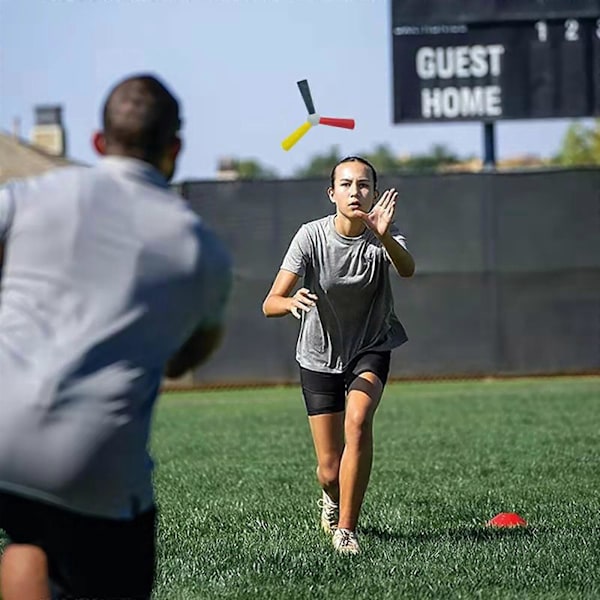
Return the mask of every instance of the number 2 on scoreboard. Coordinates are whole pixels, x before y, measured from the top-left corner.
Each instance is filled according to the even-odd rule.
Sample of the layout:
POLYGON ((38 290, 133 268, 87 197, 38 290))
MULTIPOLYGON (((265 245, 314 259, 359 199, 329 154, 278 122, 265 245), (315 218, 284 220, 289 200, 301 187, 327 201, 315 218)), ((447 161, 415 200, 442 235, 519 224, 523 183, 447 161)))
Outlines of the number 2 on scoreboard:
POLYGON ((565 21, 565 40, 572 42, 579 40, 579 21, 573 19, 569 19, 565 21))

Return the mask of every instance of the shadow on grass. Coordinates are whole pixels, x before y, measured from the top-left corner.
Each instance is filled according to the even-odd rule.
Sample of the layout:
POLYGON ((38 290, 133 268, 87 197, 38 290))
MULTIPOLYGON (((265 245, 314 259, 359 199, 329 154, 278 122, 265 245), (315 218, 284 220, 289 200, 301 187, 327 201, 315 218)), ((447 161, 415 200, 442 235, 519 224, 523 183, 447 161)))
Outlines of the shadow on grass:
POLYGON ((480 525, 467 525, 456 528, 452 528, 425 530, 415 532, 393 531, 386 530, 376 527, 368 527, 361 528, 361 533, 377 538, 383 541, 428 542, 445 540, 460 541, 472 540, 483 543, 487 543, 502 539, 518 539, 538 537, 543 532, 538 528, 523 527, 505 528, 493 528, 480 525))

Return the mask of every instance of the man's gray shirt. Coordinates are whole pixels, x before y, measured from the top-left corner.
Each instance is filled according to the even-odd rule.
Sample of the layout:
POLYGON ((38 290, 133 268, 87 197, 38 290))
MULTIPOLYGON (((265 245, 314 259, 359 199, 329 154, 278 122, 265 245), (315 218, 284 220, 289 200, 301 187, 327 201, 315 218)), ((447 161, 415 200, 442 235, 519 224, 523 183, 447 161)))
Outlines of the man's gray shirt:
POLYGON ((7 244, 0 293, 0 489, 56 504, 78 512, 110 518, 130 518, 153 505, 152 462, 147 450, 152 412, 166 362, 198 326, 219 326, 231 282, 230 256, 218 239, 181 198, 169 191, 166 179, 148 164, 132 159, 112 157, 103 159, 97 167, 59 169, 41 177, 11 184, 0 190, 0 240, 7 244))
MULTIPOLYGON (((390 261, 386 251, 373 232, 368 228, 359 237, 344 237, 335 230, 334 214, 303 225, 294 236, 280 268, 304 278, 304 286, 318 296, 316 306, 308 312, 303 312, 296 352, 296 358, 301 367, 318 372, 342 373, 354 357, 363 352, 391 350, 407 341, 405 330, 395 315, 389 276, 390 261)), ((405 237, 392 225, 391 235, 406 249, 405 237)))

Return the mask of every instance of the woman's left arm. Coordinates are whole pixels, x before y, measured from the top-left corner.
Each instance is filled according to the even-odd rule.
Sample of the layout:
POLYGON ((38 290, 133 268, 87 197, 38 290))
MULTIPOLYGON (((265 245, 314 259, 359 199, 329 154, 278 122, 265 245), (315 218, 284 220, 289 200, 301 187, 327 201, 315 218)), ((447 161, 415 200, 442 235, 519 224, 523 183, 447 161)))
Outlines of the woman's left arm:
POLYGON ((390 232, 390 228, 393 221, 398 193, 394 188, 385 191, 369 213, 363 213, 362 217, 366 224, 374 233, 380 241, 385 249, 392 264, 400 276, 405 277, 410 277, 414 274, 415 268, 415 263, 411 254, 394 238, 390 232))
POLYGON ((383 236, 378 236, 378 237, 386 251, 391 262, 400 276, 405 277, 410 277, 414 274, 415 268, 415 263, 411 254, 392 236, 388 230, 383 236))

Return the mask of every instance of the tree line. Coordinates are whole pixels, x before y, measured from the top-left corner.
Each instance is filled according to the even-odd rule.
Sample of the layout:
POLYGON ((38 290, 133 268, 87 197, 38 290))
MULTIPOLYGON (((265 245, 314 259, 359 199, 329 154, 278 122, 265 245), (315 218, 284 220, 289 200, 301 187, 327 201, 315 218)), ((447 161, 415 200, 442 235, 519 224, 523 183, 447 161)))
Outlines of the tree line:
MULTIPOLYGON (((475 156, 460 156, 444 144, 435 144, 425 153, 399 157, 385 144, 380 144, 373 151, 361 153, 382 174, 427 173, 451 170, 477 161, 475 156)), ((548 159, 539 160, 540 165, 551 167, 600 166, 600 119, 588 127, 578 122, 571 123, 562 139, 557 153, 548 159)), ((312 157, 305 166, 295 171, 294 176, 300 178, 319 177, 328 176, 332 165, 342 158, 337 146, 333 146, 327 151, 312 157)), ((231 160, 231 167, 237 174, 237 178, 242 180, 275 179, 279 177, 277 171, 254 159, 235 159, 231 160)), ((515 167, 522 166, 531 166, 531 160, 527 164, 519 165, 518 161, 510 163, 515 167)))

